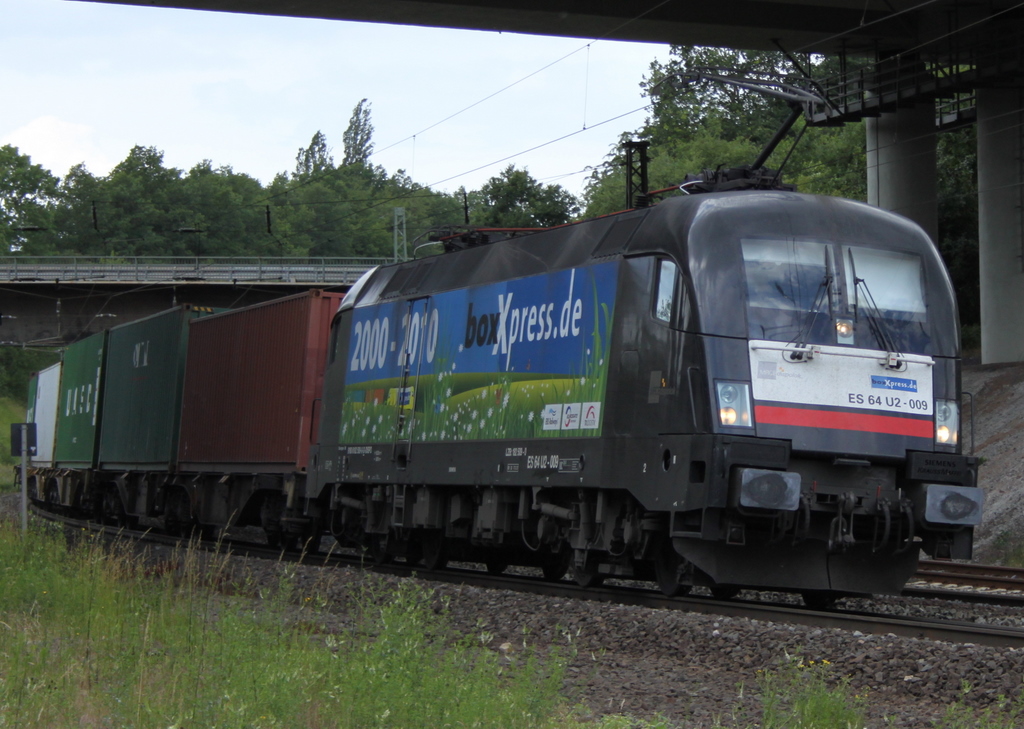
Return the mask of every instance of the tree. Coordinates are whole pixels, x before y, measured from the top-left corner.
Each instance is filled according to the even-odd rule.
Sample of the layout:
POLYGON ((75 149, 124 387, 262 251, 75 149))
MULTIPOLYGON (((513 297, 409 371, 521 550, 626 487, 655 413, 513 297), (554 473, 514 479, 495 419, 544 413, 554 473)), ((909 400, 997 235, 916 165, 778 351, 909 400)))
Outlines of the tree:
POLYGON ((343 134, 344 154, 342 165, 347 166, 357 165, 367 167, 373 151, 372 135, 374 130, 370 117, 370 103, 365 97, 354 107, 348 126, 343 134))
POLYGON ((785 75, 791 71, 790 63, 781 52, 739 51, 729 49, 693 46, 672 46, 669 60, 664 64, 652 62, 648 76, 641 82, 641 87, 652 100, 652 113, 640 135, 657 145, 679 140, 696 133, 713 123, 718 124, 718 133, 726 140, 746 139, 761 147, 768 141, 790 112, 786 102, 757 92, 715 82, 701 82, 679 86, 671 81, 678 75, 698 69, 732 70, 743 76, 785 75))
POLYGON ((59 180, 40 165, 32 163, 30 157, 19 152, 18 148, 11 145, 5 145, 0 148, 0 239, 4 252, 19 252, 34 253, 39 251, 32 250, 33 242, 24 230, 16 230, 16 228, 49 228, 51 224, 51 215, 59 180))
POLYGON ((937 149, 939 228, 938 247, 950 273, 956 291, 961 322, 965 324, 980 323, 980 285, 978 197, 976 127, 970 126, 939 135, 937 149))
POLYGON ((475 225, 486 227, 547 227, 567 223, 579 214, 579 202, 574 196, 559 185, 544 185, 536 180, 525 170, 518 170, 510 164, 500 175, 490 178, 477 195, 478 208, 470 218, 475 225))
POLYGON ((295 176, 301 177, 318 174, 334 168, 334 161, 331 155, 331 150, 327 145, 325 136, 319 129, 313 136, 308 147, 299 149, 296 158, 295 176))

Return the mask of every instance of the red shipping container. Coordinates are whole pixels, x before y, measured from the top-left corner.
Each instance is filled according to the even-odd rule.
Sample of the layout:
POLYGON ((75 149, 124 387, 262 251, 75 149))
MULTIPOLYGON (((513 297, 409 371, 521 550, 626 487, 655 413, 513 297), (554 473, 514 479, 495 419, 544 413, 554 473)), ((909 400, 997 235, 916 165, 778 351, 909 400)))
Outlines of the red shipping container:
POLYGON ((179 446, 179 469, 184 471, 283 472, 306 470, 310 446, 317 440, 320 402, 331 322, 344 294, 312 291, 192 321, 190 325, 179 446))

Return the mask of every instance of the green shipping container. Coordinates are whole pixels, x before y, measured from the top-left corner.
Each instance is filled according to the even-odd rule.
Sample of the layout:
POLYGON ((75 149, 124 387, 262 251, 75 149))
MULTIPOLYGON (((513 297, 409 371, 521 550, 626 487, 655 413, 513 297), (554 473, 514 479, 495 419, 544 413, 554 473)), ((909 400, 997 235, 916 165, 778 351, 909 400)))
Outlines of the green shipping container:
POLYGON ((105 357, 108 333, 104 331, 93 335, 68 347, 64 354, 62 375, 58 405, 54 462, 58 467, 71 468, 90 468, 95 466, 102 401, 101 397, 105 357))
POLYGON ((188 340, 188 321, 212 310, 185 305, 139 320, 110 329, 104 385, 103 415, 99 453, 99 468, 106 470, 171 470, 176 460, 182 395, 188 340))

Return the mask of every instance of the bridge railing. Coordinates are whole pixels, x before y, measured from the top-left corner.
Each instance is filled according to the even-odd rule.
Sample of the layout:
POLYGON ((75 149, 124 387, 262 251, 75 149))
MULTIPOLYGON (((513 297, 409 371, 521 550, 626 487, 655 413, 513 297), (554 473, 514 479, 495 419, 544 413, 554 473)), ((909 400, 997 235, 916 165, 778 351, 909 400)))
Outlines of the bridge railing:
POLYGON ((384 258, 338 258, 266 257, 239 258, 217 257, 102 257, 76 256, 41 257, 0 256, 0 280, 29 282, 35 281, 90 282, 110 283, 127 282, 231 282, 352 284, 369 268, 391 262, 384 258))

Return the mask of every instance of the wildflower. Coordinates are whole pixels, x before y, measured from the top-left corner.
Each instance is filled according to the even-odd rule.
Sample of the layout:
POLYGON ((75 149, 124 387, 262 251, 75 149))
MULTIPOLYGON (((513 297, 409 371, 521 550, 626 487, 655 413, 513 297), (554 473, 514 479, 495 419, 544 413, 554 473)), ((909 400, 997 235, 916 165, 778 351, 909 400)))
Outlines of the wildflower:
POLYGON ((534 420, 535 415, 534 411, 529 411, 527 418, 530 423, 534 420))

